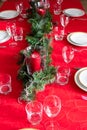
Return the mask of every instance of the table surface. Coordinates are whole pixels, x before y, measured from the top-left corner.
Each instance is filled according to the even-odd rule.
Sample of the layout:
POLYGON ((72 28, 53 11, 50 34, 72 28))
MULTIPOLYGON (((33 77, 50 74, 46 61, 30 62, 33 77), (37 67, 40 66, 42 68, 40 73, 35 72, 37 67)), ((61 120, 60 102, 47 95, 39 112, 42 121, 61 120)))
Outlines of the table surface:
MULTIPOLYGON (((4 48, 0 48, 0 72, 4 72, 10 74, 12 78, 12 92, 7 95, 0 94, 0 129, 2 130, 6 129, 7 130, 17 130, 21 128, 26 128, 30 127, 30 124, 27 119, 25 109, 25 104, 27 103, 19 103, 18 101, 18 97, 19 97, 23 87, 21 81, 20 82, 17 78, 18 69, 21 67, 17 64, 19 58, 19 54, 20 50, 21 50, 28 46, 28 44, 26 40, 25 39, 26 35, 30 30, 30 26, 26 18, 22 21, 20 22, 18 21, 19 15, 18 17, 13 19, 7 20, 1 20, 0 18, 0 30, 5 30, 7 22, 16 22, 17 26, 19 26, 23 27, 24 33, 24 40, 20 42, 17 42, 17 46, 15 47, 9 46, 9 43, 11 43, 13 39, 9 39, 6 43, 0 44, 0 46, 6 45, 8 47, 4 48)), ((60 97, 62 103, 62 107, 60 112, 58 116, 54 119, 60 124, 60 130, 87 130, 87 99, 83 100, 84 96, 87 96, 87 92, 86 92, 82 90, 75 84, 74 79, 74 74, 75 74, 77 70, 73 68, 78 67, 86 67, 87 65, 87 57, 86 59, 87 54, 87 50, 85 50, 80 53, 81 52, 75 52, 75 55, 73 60, 67 65, 71 68, 71 72, 69 82, 67 85, 61 86, 55 83, 47 85, 46 86, 44 91, 42 92, 37 93, 37 100, 43 103, 43 100, 47 95, 54 94, 60 97)), ((61 53, 62 51, 62 47, 66 45, 68 46, 72 46, 76 49, 80 50, 84 48, 86 49, 86 47, 80 47, 72 45, 67 41, 66 37, 61 41, 57 41, 53 40, 52 43, 53 48, 52 57, 52 64, 55 66, 64 66, 65 64, 62 57, 61 53)), ((79 20, 75 19, 75 20, 70 19, 70 21, 67 27, 66 26, 66 31, 67 33, 79 31, 82 32, 87 32, 87 21, 85 20, 79 20)), ((68 0, 64 0, 62 4, 62 9, 71 8, 78 8, 83 9, 82 4, 81 6, 80 0, 76 0, 72 1, 68 0)), ((15 4, 16 0, 9 0, 5 2, 4 3, 0 9, 0 11, 6 10, 10 10, 15 9, 15 4)), ((44 124, 49 118, 43 112, 43 118, 40 125, 44 126, 44 124)), ((54 1, 50 0, 51 6, 51 12, 53 15, 53 7, 54 1)), ((53 16, 53 21, 57 21, 59 20, 58 16, 54 15, 53 16)), ((26 8, 27 6, 28 8, 28 2, 24 0, 26 8)), ((87 18, 86 14, 81 18, 87 18)), ((40 130, 44 130, 44 127, 42 129, 40 130)))

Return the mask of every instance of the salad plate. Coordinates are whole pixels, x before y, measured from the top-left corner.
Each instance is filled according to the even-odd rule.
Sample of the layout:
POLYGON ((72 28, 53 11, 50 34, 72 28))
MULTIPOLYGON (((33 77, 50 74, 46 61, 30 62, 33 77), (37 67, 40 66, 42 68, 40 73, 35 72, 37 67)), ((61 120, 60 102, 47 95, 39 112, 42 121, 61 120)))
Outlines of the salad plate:
POLYGON ((87 33, 85 32, 72 32, 74 33, 70 33, 67 37, 68 42, 74 45, 79 46, 87 46, 87 33))
POLYGON ((77 86, 81 89, 87 92, 87 82, 86 78, 87 74, 86 75, 87 71, 87 67, 85 67, 80 69, 75 73, 74 78, 74 80, 77 86), (85 72, 85 75, 82 79, 82 77, 85 72), (85 78, 85 79, 84 80, 84 78, 85 78))
POLYGON ((84 15, 85 14, 84 10, 82 10, 78 8, 67 8, 69 9, 64 9, 63 12, 65 15, 73 17, 79 17, 84 15))
POLYGON ((11 19, 16 17, 20 14, 15 10, 6 10, 1 12, 0 13, 0 19, 11 19))
POLYGON ((1 44, 9 40, 10 38, 10 37, 7 32, 8 31, 0 30, 0 44, 1 44))
POLYGON ((79 79, 82 85, 83 84, 86 88, 87 86, 87 69, 83 70, 82 70, 79 75, 79 79))

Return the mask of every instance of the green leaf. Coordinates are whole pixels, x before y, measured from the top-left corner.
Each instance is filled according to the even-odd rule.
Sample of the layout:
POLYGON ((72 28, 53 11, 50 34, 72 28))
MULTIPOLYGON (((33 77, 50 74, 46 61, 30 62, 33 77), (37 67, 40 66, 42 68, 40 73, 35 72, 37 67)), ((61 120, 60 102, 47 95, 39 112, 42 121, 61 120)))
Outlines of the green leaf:
POLYGON ((31 36, 26 36, 26 40, 31 44, 35 45, 38 41, 38 38, 31 36))

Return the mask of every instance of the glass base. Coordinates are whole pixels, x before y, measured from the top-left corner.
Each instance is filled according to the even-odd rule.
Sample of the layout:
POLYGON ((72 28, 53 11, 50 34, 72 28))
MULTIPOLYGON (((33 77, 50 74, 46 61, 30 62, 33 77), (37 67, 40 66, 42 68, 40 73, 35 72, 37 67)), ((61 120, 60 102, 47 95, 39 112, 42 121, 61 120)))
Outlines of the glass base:
POLYGON ((59 128, 59 124, 55 121, 49 121, 45 123, 45 130, 61 130, 59 128))
POLYGON ((44 128, 42 124, 32 125, 31 123, 30 128, 34 128, 40 130, 44 130, 44 128))
POLYGON ((9 43, 9 46, 13 47, 17 46, 17 42, 13 42, 9 43))

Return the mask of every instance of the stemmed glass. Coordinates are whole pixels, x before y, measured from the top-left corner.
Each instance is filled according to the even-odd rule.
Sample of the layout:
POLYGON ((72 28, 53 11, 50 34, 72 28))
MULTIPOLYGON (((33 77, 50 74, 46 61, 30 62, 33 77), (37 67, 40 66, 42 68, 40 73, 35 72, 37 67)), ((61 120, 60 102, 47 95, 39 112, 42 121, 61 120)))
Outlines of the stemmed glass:
POLYGON ((48 95, 44 100, 44 105, 43 103, 44 110, 46 114, 51 120, 51 121, 46 122, 45 124, 46 130, 59 130, 59 126, 56 121, 53 121, 52 119, 58 115, 61 109, 61 101, 59 97, 55 95, 48 95))
MULTIPOLYGON (((19 2, 21 3, 16 3, 16 9, 20 16, 21 16, 21 14, 23 10, 23 2, 19 2)), ((19 18, 19 21, 23 21, 23 18, 19 18)))
POLYGON ((64 30, 64 35, 65 33, 65 27, 68 25, 69 21, 69 17, 63 14, 60 16, 60 22, 64 30))
POLYGON ((66 63, 70 63, 74 57, 74 49, 70 46, 64 46, 62 50, 62 56, 65 62, 66 63))
POLYGON ((57 0, 57 4, 59 5, 60 11, 61 9, 61 5, 63 1, 64 0, 57 0))
POLYGON ((64 46, 62 50, 62 56, 64 60, 65 64, 66 63, 65 67, 66 69, 69 73, 70 75, 70 71, 71 71, 69 67, 67 65, 71 62, 74 57, 74 52, 75 52, 74 48, 73 48, 70 46, 64 46))

